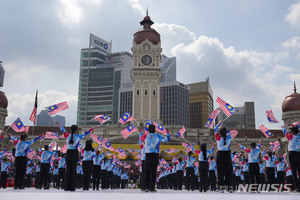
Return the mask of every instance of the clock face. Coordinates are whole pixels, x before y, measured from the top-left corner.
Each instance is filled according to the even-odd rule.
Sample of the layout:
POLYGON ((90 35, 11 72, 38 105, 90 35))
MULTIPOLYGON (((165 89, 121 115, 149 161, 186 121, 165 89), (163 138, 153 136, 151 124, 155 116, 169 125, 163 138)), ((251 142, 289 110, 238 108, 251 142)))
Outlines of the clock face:
POLYGON ((149 55, 145 55, 143 56, 142 56, 141 60, 142 64, 146 65, 150 65, 152 62, 152 57, 149 55))

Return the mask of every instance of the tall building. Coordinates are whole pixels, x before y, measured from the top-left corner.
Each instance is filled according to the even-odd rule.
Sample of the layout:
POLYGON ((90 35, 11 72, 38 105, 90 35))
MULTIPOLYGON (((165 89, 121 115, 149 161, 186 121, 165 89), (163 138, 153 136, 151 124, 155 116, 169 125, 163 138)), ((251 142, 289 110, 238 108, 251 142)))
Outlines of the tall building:
POLYGON ((201 82, 189 84, 188 85, 190 88, 190 128, 204 128, 204 124, 205 125, 207 120, 212 112, 214 107, 213 102, 213 93, 211 87, 209 83, 209 79, 207 78, 205 82, 201 82))
POLYGON ((177 82, 171 82, 161 83, 160 88, 160 104, 161 110, 160 114, 161 118, 161 122, 165 125, 182 125, 189 129, 190 125, 190 113, 189 92, 189 87, 183 84, 176 81, 177 82))
POLYGON ((243 107, 234 107, 236 110, 236 112, 235 112, 227 119, 226 120, 227 116, 220 108, 216 108, 219 109, 221 111, 218 116, 217 115, 216 122, 217 122, 221 120, 224 120, 223 125, 225 127, 228 129, 254 129, 256 128, 255 119, 255 109, 254 102, 245 102, 243 107))
POLYGON ((131 77, 133 86, 132 101, 132 113, 138 123, 145 123, 147 119, 158 122, 160 118, 160 83, 162 75, 162 71, 160 70, 161 56, 162 48, 161 47, 160 34, 156 32, 157 31, 150 27, 153 23, 147 12, 147 14, 144 18, 140 23, 143 27, 137 31, 134 35, 133 41, 133 45, 131 49, 133 54, 133 68, 131 71, 131 77))
POLYGON ((96 67, 105 62, 107 55, 111 53, 111 43, 108 42, 94 35, 90 34, 89 48, 81 49, 80 69, 79 82, 78 100, 77 115, 77 124, 81 126, 85 126, 90 125, 91 116, 97 115, 101 109, 104 111, 108 110, 107 113, 102 112, 102 114, 112 114, 112 90, 114 89, 110 86, 113 84, 112 73, 113 69, 109 68, 101 67, 103 68, 96 67), (104 102, 106 101, 111 101, 111 102, 104 102))
POLYGON ((96 115, 105 114, 113 119, 106 123, 116 124, 118 121, 119 88, 120 89, 122 85, 127 85, 131 83, 130 75, 130 71, 133 65, 132 56, 130 53, 126 52, 111 53, 111 44, 102 39, 91 34, 90 39, 91 48, 83 49, 81 51, 81 59, 79 85, 77 119, 77 124, 81 126, 89 126, 98 125, 99 122, 90 120, 96 115))
POLYGON ((37 116, 37 121, 36 125, 39 126, 57 126, 54 121, 58 121, 62 126, 65 126, 65 117, 60 115, 55 115, 53 118, 49 115, 47 110, 42 110, 37 116))

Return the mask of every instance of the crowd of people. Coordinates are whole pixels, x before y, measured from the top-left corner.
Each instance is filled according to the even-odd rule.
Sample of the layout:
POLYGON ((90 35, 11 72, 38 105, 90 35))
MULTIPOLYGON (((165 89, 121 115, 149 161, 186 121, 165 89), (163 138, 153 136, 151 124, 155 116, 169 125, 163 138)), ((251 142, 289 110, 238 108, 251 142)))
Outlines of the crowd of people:
MULTIPOLYGON (((249 148, 239 144, 240 151, 231 152, 230 147, 232 142, 231 132, 219 123, 215 128, 216 151, 214 144, 201 143, 199 151, 188 147, 188 154, 184 157, 174 157, 169 163, 160 156, 160 143, 170 141, 170 135, 167 131, 166 135, 157 134, 155 125, 150 124, 146 131, 141 131, 139 137, 139 143, 141 150, 139 154, 140 161, 138 163, 140 171, 139 186, 143 192, 155 192, 159 189, 186 190, 191 191, 198 190, 202 192, 213 191, 233 193, 242 184, 257 184, 255 191, 259 192, 258 186, 263 184, 272 185, 277 184, 281 189, 284 184, 288 184, 292 192, 300 192, 299 178, 300 164, 300 140, 299 129, 298 125, 290 127, 289 132, 283 128, 283 132, 288 140, 288 155, 279 155, 275 148, 263 147, 261 141, 249 143, 249 148), (212 149, 207 149, 209 144, 212 149)), ((7 148, 0 153, 1 159, 1 172, 0 187, 6 188, 8 176, 14 176, 14 189, 23 189, 34 185, 36 189, 47 189, 51 187, 68 191, 73 191, 77 189, 90 190, 127 188, 129 179, 128 170, 114 154, 108 155, 99 149, 93 149, 91 140, 86 140, 84 148, 78 151, 81 140, 93 131, 93 127, 82 134, 78 134, 78 128, 75 124, 71 126, 71 133, 69 133, 57 122, 68 146, 66 152, 60 152, 56 147, 54 151, 47 145, 37 151, 38 156, 33 159, 28 158, 28 152, 32 144, 44 136, 42 134, 31 140, 27 140, 27 135, 23 134, 20 138, 10 135, 11 139, 15 146, 10 157, 7 148)), ((268 187, 268 191, 272 191, 272 187, 268 187)))

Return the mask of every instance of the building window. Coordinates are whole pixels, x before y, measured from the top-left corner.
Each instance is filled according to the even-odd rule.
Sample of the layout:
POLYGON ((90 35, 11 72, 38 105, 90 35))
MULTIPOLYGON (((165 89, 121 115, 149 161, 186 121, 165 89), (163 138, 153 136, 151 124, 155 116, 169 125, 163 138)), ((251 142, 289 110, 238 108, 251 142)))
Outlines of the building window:
POLYGON ((139 95, 139 89, 137 89, 137 95, 139 95))
POLYGON ((145 94, 146 96, 148 92, 146 88, 145 90, 145 94))
POLYGON ((155 88, 154 90, 153 88, 153 94, 155 97, 156 92, 155 88))

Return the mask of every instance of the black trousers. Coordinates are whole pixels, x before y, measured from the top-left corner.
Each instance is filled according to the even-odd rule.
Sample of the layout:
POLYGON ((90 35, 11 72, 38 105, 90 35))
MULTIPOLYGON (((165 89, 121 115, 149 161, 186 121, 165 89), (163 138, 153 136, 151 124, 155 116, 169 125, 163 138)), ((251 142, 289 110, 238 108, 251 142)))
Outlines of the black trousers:
POLYGON ((6 188, 7 176, 7 172, 1 172, 0 189, 1 187, 6 188))
POLYGON ((26 176, 25 183, 25 187, 26 187, 30 188, 32 185, 32 174, 27 174, 26 176))
POLYGON ((230 151, 218 151, 217 154, 217 160, 216 165, 217 163, 218 179, 218 185, 221 186, 227 185, 228 186, 232 186, 232 178, 233 170, 231 158, 230 151))
POLYGON ((260 178, 259 163, 249 163, 249 169, 250 183, 253 184, 260 184, 260 178))
POLYGON ((76 181, 76 171, 78 160, 78 150, 76 149, 67 150, 66 163, 66 168, 65 183, 64 190, 67 191, 75 191, 76 181))
POLYGON ((285 175, 284 171, 278 171, 277 174, 278 184, 284 184, 285 182, 285 175))
POLYGON ((245 171, 244 172, 244 180, 245 184, 249 184, 250 183, 249 180, 250 180, 249 177, 249 172, 245 171))
POLYGON ((65 179, 65 173, 66 169, 64 168, 59 168, 59 175, 57 185, 58 190, 60 188, 64 189, 65 179), (62 180, 61 184, 60 185, 60 180, 62 180))
POLYGON ((40 180, 40 184, 41 188, 43 186, 44 188, 48 188, 48 181, 49 177, 50 163, 41 163, 41 169, 40 173, 41 177, 40 180))
POLYGON ((291 166, 292 175, 294 186, 295 188, 300 189, 300 185, 299 181, 297 177, 297 171, 299 175, 300 173, 300 152, 290 151, 289 154, 290 168, 291 166))
POLYGON ((273 167, 267 167, 266 170, 268 180, 268 184, 274 184, 275 182, 275 168, 273 167))
POLYGON ((195 182, 194 184, 195 176, 194 167, 187 167, 186 170, 187 187, 187 190, 194 190, 194 188, 195 182))
POLYGON ((53 188, 58 188, 59 182, 58 184, 59 180, 59 174, 55 175, 53 175, 53 188))
POLYGON ((211 188, 211 191, 215 191, 216 189, 216 179, 215 170, 209 170, 209 176, 211 188))
POLYGON ((142 160, 142 164, 141 167, 142 165, 141 180, 141 187, 140 185, 141 190, 147 189, 146 188, 145 183, 146 169, 146 164, 145 160, 142 160))
POLYGON ((107 171, 108 176, 107 181, 107 185, 109 189, 109 186, 112 190, 113 188, 113 172, 111 171, 107 171))
POLYGON ((35 179, 35 188, 40 188, 41 187, 40 184, 40 172, 36 172, 35 179))
POLYGON ((27 160, 27 156, 19 156, 21 157, 16 157, 15 160, 15 171, 16 169, 15 176, 15 187, 24 187, 24 181, 26 172, 27 160))
POLYGON ((146 153, 146 174, 145 179, 146 185, 146 189, 151 190, 155 190, 156 174, 157 167, 158 165, 159 157, 158 153, 146 153))
POLYGON ((94 165, 93 172, 93 189, 97 189, 98 191, 100 182, 101 176, 101 165, 94 165))
POLYGON ((199 164, 199 169, 200 181, 200 185, 199 189, 200 191, 204 190, 206 192, 208 188, 208 179, 209 163, 206 161, 200 161, 199 164))
POLYGON ((172 173, 174 174, 170 174, 172 175, 173 189, 176 190, 177 190, 178 187, 177 182, 177 174, 176 173, 172 173))
POLYGON ((259 178, 260 184, 264 184, 265 182, 265 174, 264 173, 260 173, 259 176, 259 178))
POLYGON ((108 175, 107 170, 102 170, 101 173, 101 188, 104 189, 108 189, 108 183, 107 185, 108 175))
POLYGON ((183 170, 177 170, 176 174, 177 178, 177 180, 178 190, 182 190, 183 178, 183 170))
POLYGON ((88 190, 89 188, 89 184, 91 179, 91 175, 93 170, 94 164, 93 166, 93 162, 92 160, 90 161, 84 161, 82 162, 83 172, 83 188, 84 190, 88 190))

